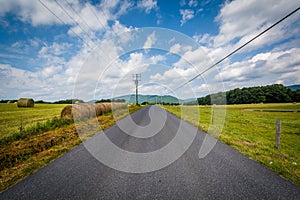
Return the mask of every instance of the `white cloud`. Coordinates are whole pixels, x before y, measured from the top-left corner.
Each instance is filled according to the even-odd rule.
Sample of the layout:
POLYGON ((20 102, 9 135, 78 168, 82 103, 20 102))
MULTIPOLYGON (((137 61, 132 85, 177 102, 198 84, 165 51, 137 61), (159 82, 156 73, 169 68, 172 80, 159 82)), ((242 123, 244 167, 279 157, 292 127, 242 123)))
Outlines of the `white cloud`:
POLYGON ((72 92, 72 85, 62 81, 66 77, 63 71, 61 66, 53 66, 37 71, 33 72, 21 69, 16 68, 10 65, 4 64, 0 64, 0 83, 4 86, 0 94, 1 97, 11 98, 30 97, 37 99, 42 99, 48 101, 60 99, 71 98, 72 92))
POLYGON ((129 32, 134 29, 131 27, 127 27, 123 25, 117 20, 115 20, 115 22, 112 26, 111 28, 107 29, 106 30, 104 38, 118 37, 122 37, 120 39, 121 42, 126 42, 130 40, 130 33, 127 32, 129 32), (124 34, 127 33, 128 33, 129 34, 124 34))
POLYGON ((115 20, 122 15, 128 12, 128 10, 134 5, 126 0, 121 2, 117 1, 102 1, 100 4, 92 5, 88 2, 84 3, 78 0, 74 1, 67 0, 65 1, 57 1, 45 0, 41 0, 41 2, 34 0, 12 0, 8 1, 0 1, 0 17, 10 12, 16 15, 21 21, 30 23, 33 26, 58 24, 62 25, 66 24, 71 26, 68 32, 69 35, 74 35, 74 31, 78 35, 82 37, 83 40, 88 41, 97 39, 95 32, 109 29, 108 20, 115 20), (54 14, 49 11, 50 9, 54 14))
POLYGON ((178 43, 174 44, 174 45, 170 47, 169 51, 170 53, 182 55, 190 51, 192 51, 192 46, 184 45, 182 45, 178 43))
MULTIPOLYGON (((196 49, 176 42, 175 38, 167 47, 171 53, 182 55, 180 59, 169 63, 166 57, 171 54, 146 54, 152 50, 144 52, 131 52, 122 59, 118 57, 123 54, 128 46, 122 45, 135 38, 131 33, 132 27, 127 27, 119 22, 119 17, 128 12, 134 4, 147 13, 159 10, 157 2, 152 0, 133 2, 129 1, 105 0, 93 5, 88 2, 66 0, 60 2, 77 23, 70 19, 54 1, 42 0, 49 8, 69 26, 68 34, 73 35, 72 30, 81 36, 85 43, 73 43, 72 46, 66 42, 57 39, 44 43, 36 37, 25 42, 17 41, 9 47, 20 54, 25 52, 29 54, 34 47, 37 53, 33 62, 40 64, 41 68, 30 68, 31 71, 16 68, 14 65, 0 64, 0 81, 3 86, 0 91, 1 97, 20 97, 24 95, 47 100, 56 100, 62 98, 71 98, 74 82, 79 92, 86 101, 94 98, 97 81, 99 85, 96 91, 99 98, 109 98, 114 87, 118 87, 118 94, 128 94, 134 86, 131 77, 131 73, 141 73, 149 75, 149 80, 174 89, 206 68, 214 61, 218 60, 293 9, 296 5, 295 1, 289 0, 281 0, 271 3, 266 0, 261 1, 247 0, 226 1, 216 19, 219 25, 219 32, 216 36, 207 34, 194 35, 194 39, 203 46, 196 49), (163 70, 157 70, 151 77, 149 73, 151 64, 164 65, 171 67, 163 70), (86 43, 99 47, 91 49, 86 43), (27 51, 30 46, 31 51, 27 51)), ((230 87, 238 87, 248 85, 261 85, 275 83, 292 84, 300 82, 299 49, 293 47, 300 42, 297 38, 279 45, 270 52, 259 53, 232 63, 229 59, 218 67, 225 83, 230 87)), ((10 12, 23 22, 29 23, 33 26, 61 24, 56 18, 37 1, 29 0, 13 0, 9 1, 0 1, 0 17, 10 12)), ((283 39, 299 35, 300 25, 297 21, 298 15, 289 19, 247 47, 243 51, 251 51, 271 44, 278 43, 283 39), (288 24, 294 23, 292 27, 288 24)), ((197 7, 198 1, 188 0, 190 1, 182 1, 188 9, 180 9, 181 21, 181 26, 196 16, 202 10, 197 7)), ((212 84, 213 81, 220 82, 221 78, 216 76, 206 83, 201 82, 201 77, 191 83, 197 93, 212 88, 219 89, 218 84, 212 84)), ((162 43, 158 31, 150 33, 142 46, 147 49, 162 43)), ((150 86, 144 88, 146 92, 160 90, 156 86, 152 91, 150 86)), ((2 53, 0 56, 6 59, 13 58, 13 54, 6 55, 2 53)), ((14 58, 22 59, 21 55, 14 58)), ((189 97, 187 91, 182 91, 189 97)))
MULTIPOLYGON (((164 87, 165 88, 169 88, 164 90, 163 89, 157 90, 156 93, 159 92, 164 95, 169 94, 173 95, 176 94, 179 98, 184 99, 194 97, 198 97, 202 95, 203 94, 207 94, 207 88, 203 88, 206 90, 202 90, 204 89, 198 87, 203 83, 203 79, 198 80, 181 88, 177 88, 187 81, 193 77, 197 72, 194 67, 190 67, 185 69, 177 68, 165 69, 167 70, 162 73, 157 73, 150 76, 150 82, 153 82, 164 87), (194 93, 196 92, 197 94, 194 93)), ((214 84, 216 85, 211 84, 212 86, 217 87, 220 89, 219 84, 214 84)))
MULTIPOLYGON (((263 0, 259 1, 255 0, 238 0, 236 1, 228 2, 224 5, 216 19, 220 23, 219 34, 215 37, 214 42, 215 46, 221 46, 225 45, 234 40, 240 41, 244 37, 261 30, 269 26, 287 14, 296 7, 298 6, 298 2, 291 0, 280 0, 272 2, 268 0, 263 0)), ((271 32, 277 31, 274 28, 271 32)))
POLYGON ((171 46, 169 51, 172 53, 177 54, 181 51, 181 45, 177 43, 175 44, 172 46, 171 46))
POLYGON ((194 11, 190 9, 180 9, 180 15, 182 15, 182 18, 180 22, 181 22, 181 26, 182 26, 189 20, 193 19, 195 15, 194 16, 194 11))
POLYGON ((197 35, 197 34, 193 36, 193 39, 197 42, 203 45, 210 47, 212 47, 214 37, 206 33, 202 35, 197 35))
POLYGON ((196 0, 190 0, 188 4, 190 7, 196 7, 198 5, 198 1, 196 0))
MULTIPOLYGON (((246 85, 261 85, 272 84, 278 82, 286 85, 296 83, 298 83, 300 79, 299 75, 300 73, 300 59, 298 55, 300 54, 300 48, 293 48, 293 49, 282 51, 274 51, 262 53, 255 55, 247 60, 232 63, 220 69, 220 74, 224 82, 226 82, 229 87, 240 87, 246 85)), ((221 81, 220 76, 215 80, 221 81)))
POLYGON ((200 70, 204 68, 205 67, 207 67, 210 62, 210 60, 208 56, 207 57, 207 52, 205 48, 200 46, 200 47, 194 50, 189 49, 186 51, 184 53, 179 61, 173 64, 174 67, 179 68, 186 68, 186 67, 191 65, 197 69, 200 70))
POLYGON ((49 46, 47 44, 43 44, 45 45, 40 49, 39 54, 41 56, 46 56, 46 54, 49 54, 55 56, 59 56, 68 51, 68 47, 69 48, 73 45, 66 43, 62 43, 60 44, 56 42, 53 43, 53 44, 49 46))
MULTIPOLYGON (((56 24, 62 24, 59 20, 44 7, 39 1, 31 0, 13 0, 9 1, 0 1, 0 15, 4 15, 9 12, 12 12, 17 15, 17 16, 20 20, 24 22, 28 22, 35 26, 43 24, 47 25, 56 24)), ((41 1, 50 9, 53 10, 57 10, 57 6, 55 2, 53 1, 47 0, 43 0, 45 1, 41 1)), ((61 12, 57 13, 60 18, 67 23, 70 23, 70 20, 67 20, 67 16, 65 15, 61 12)))
POLYGON ((160 55, 155 55, 157 56, 153 56, 149 59, 151 60, 153 64, 157 64, 158 62, 166 60, 166 58, 164 56, 160 55))
MULTIPOLYGON (((273 3, 265 0, 261 1, 253 0, 238 0, 225 3, 216 19, 216 21, 220 23, 219 31, 218 35, 215 36, 207 34, 199 35, 194 35, 193 38, 202 45, 206 46, 205 50, 213 62, 216 62, 234 50, 239 47, 269 26, 298 6, 294 1, 277 1, 273 3)), ((259 38, 236 53, 241 55, 246 52, 250 52, 260 48, 270 47, 274 44, 287 39, 287 38, 291 38, 298 34, 300 30, 297 19, 297 15, 291 17, 259 38)), ((243 65, 243 61, 240 61, 240 65, 236 62, 230 65, 230 59, 226 59, 221 65, 217 66, 219 68, 223 66, 229 65, 232 67, 237 66, 241 67, 236 69, 233 73, 228 67, 227 77, 241 74, 245 71, 247 71, 243 65)), ((288 49, 295 46, 297 39, 293 39, 289 44, 285 43, 277 46, 276 51, 282 51, 282 49, 288 49)), ((243 77, 239 77, 237 81, 242 81, 243 77)), ((248 69, 252 64, 246 63, 248 69)))
POLYGON ((180 0, 180 3, 179 4, 181 7, 186 5, 186 1, 184 0, 180 0))
POLYGON ((152 9, 158 9, 157 2, 156 0, 141 0, 137 3, 137 7, 143 9, 145 9, 145 11, 148 15, 150 13, 152 9))
POLYGON ((48 78, 56 74, 60 73, 61 69, 62 71, 62 66, 51 66, 47 67, 41 70, 43 71, 41 71, 42 77, 47 78, 48 78))
POLYGON ((144 49, 151 48, 155 43, 157 39, 156 38, 155 32, 151 33, 147 38, 146 41, 143 46, 144 49))

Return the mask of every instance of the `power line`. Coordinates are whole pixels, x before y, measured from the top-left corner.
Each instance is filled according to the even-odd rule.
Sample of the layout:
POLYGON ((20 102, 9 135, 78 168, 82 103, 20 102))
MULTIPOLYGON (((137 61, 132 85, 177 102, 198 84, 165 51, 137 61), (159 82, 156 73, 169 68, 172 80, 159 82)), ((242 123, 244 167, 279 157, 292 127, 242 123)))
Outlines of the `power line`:
POLYGON ((72 21, 76 23, 74 24, 77 24, 81 30, 85 33, 91 42, 95 45, 95 43, 94 43, 92 38, 90 38, 89 33, 75 20, 64 7, 64 6, 60 4, 57 0, 55 0, 56 4, 64 11, 62 12, 65 12, 72 21))
MULTIPOLYGON (((99 23, 104 27, 105 30, 105 25, 101 22, 99 18, 96 14, 94 10, 89 4, 90 3, 85 4, 87 5, 94 15, 99 23)), ((103 11, 101 8, 101 10, 102 14, 106 17, 107 17, 103 11)))
MULTIPOLYGON (((66 26, 68 26, 68 24, 66 23, 59 17, 45 4, 40 0, 39 0, 40 4, 44 7, 53 15, 62 23, 66 26)), ((92 47, 79 35, 74 31, 71 29, 70 29, 75 35, 83 41, 83 43, 90 47, 92 50, 92 47)))
POLYGON ((295 13, 300 9, 300 6, 293 11, 289 13, 289 14, 282 18, 272 25, 254 37, 247 42, 242 45, 215 63, 188 81, 178 87, 173 91, 175 91, 181 88, 194 80, 205 73, 213 68, 240 50, 246 46, 271 29, 276 26, 283 21, 295 13))
POLYGON ((68 7, 70 7, 72 9, 73 13, 75 13, 83 22, 88 28, 89 29, 92 31, 93 30, 88 24, 76 11, 67 0, 64 1, 67 3, 68 7))

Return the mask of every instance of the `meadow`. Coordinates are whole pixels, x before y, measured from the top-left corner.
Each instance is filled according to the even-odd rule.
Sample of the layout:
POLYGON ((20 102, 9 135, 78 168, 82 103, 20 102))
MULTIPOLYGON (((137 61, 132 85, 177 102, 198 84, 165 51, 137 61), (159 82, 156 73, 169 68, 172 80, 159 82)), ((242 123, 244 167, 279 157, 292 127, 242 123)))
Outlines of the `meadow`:
POLYGON ((7 137, 11 136, 12 134, 20 132, 20 130, 24 129, 27 127, 35 125, 37 122, 42 123, 55 117, 59 117, 62 109, 67 105, 65 104, 35 104, 35 108, 18 108, 16 104, 10 103, 12 104, 0 103, 0 140, 7 137))
MULTIPOLYGON (((66 105, 60 104, 36 104, 34 108, 19 108, 14 104, 0 104, 0 192, 6 189, 65 153, 80 144, 83 140, 78 135, 75 125, 72 121, 65 121, 59 117, 62 109, 66 105)), ((300 104, 251 104, 247 105, 226 105, 226 115, 219 117, 215 111, 214 118, 215 123, 221 119, 223 128, 220 134, 214 135, 221 141, 231 146, 250 158, 261 163, 280 175, 300 186, 300 104), (276 123, 277 119, 281 120, 282 124, 281 145, 279 150, 274 148, 275 141, 276 123), (226 116, 224 120, 220 118, 226 116)), ((212 119, 212 106, 162 106, 168 111, 199 127, 203 131, 208 132, 212 119), (199 117, 197 110, 200 111, 200 121, 195 120, 199 117), (184 110, 185 115, 181 116, 181 110, 184 110)), ((98 117, 99 124, 103 130, 115 123, 114 115, 110 112, 98 117)), ((130 113, 134 112, 141 107, 129 107, 130 113)), ((126 112, 117 118, 120 119, 126 116, 126 112)), ((223 106, 215 106, 216 110, 223 106)))
MULTIPOLYGON (((16 104, 0 104, 0 178, 0 192, 12 186, 27 176, 51 162, 73 148, 82 143, 82 141, 97 133, 89 133, 89 135, 83 137, 78 135, 76 127, 72 119, 60 118, 60 114, 63 108, 67 104, 35 104, 35 108, 18 108, 16 104)), ((97 117, 102 131, 115 123, 115 118, 111 112, 108 112, 97 117)), ((128 108, 130 114, 141 108, 136 106, 132 106, 128 108)), ((117 116, 120 119, 128 115, 128 112, 123 112, 117 116)))
MULTIPOLYGON (((300 104, 295 104, 290 103, 286 104, 256 104, 234 105, 227 105, 226 110, 225 119, 220 119, 224 127, 216 137, 221 141, 229 145, 250 158, 259 162, 285 178, 300 186, 300 104), (281 120, 282 125, 281 142, 279 149, 274 148, 275 143, 276 125, 276 121, 277 119, 281 120)), ((198 126, 200 130, 207 132, 209 127, 212 122, 212 106, 162 106, 168 111, 180 117, 194 125, 198 126), (200 109, 200 121, 195 120, 198 119, 196 109, 200 109), (181 110, 184 110, 185 116, 181 115, 181 110)), ((220 116, 214 116, 216 122, 220 116)))

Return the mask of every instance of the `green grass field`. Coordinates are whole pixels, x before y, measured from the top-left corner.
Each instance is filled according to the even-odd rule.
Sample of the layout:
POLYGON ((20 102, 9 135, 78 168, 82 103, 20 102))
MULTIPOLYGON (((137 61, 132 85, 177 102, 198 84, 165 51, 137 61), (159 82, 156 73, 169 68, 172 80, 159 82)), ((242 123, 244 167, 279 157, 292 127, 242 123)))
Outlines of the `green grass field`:
MULTIPOLYGON (((35 171, 43 167, 52 161, 78 145, 84 140, 95 134, 95 132, 90 132, 86 135, 79 137, 77 130, 75 125, 72 120, 68 120, 59 117, 64 104, 36 104, 34 108, 18 108, 16 104, 0 104, 0 135, 0 192, 10 187, 35 171), (21 132, 20 128, 21 123, 23 127, 21 132)), ((114 115, 109 111, 108 113, 97 117, 102 131, 115 123, 114 115)), ((136 106, 129 106, 129 112, 123 112, 117 117, 120 119, 141 108, 136 106)))
MULTIPOLYGON (((220 135, 215 135, 223 142, 230 145, 250 158, 259 162, 268 167, 272 170, 300 186, 300 104, 252 104, 250 105, 230 105, 226 106, 227 120, 218 116, 218 112, 214 112, 215 123, 219 120, 224 121, 224 125, 220 135), (279 150, 274 148, 276 124, 277 119, 282 120, 282 125, 281 146, 279 150)), ((27 136, 21 139, 11 141, 0 147, 1 168, 0 173, 0 191, 4 190, 61 155, 81 143, 81 139, 79 138, 74 124, 67 124, 54 129, 27 136)), ((36 123, 44 123, 47 121, 59 116, 62 109, 65 105, 59 104, 36 104, 34 108, 19 108, 14 104, 0 104, 0 142, 4 138, 20 131, 21 122, 24 128, 36 125, 36 123)), ((208 131, 212 121, 211 106, 162 106, 167 110, 197 126, 204 131, 208 131), (200 125, 197 120, 199 116, 197 111, 200 111, 200 125), (181 117, 181 110, 184 110, 185 115, 181 117)), ((114 119, 111 113, 98 117, 102 130, 115 123, 114 119)), ((130 114, 140 108, 139 107, 130 108, 130 114)), ((216 110, 222 107, 216 106, 216 110)))
POLYGON ((9 137, 11 134, 20 132, 20 127, 25 128, 33 125, 39 122, 41 123, 53 118, 54 116, 59 117, 61 110, 67 105, 63 104, 35 104, 35 108, 18 108, 16 104, 11 104, 1 103, 0 106, 0 141, 2 138, 9 137))
MULTIPOLYGON (((221 132, 217 137, 223 142, 231 146, 250 158, 259 162, 266 166, 270 169, 300 186, 300 104, 251 104, 247 105, 226 105, 226 113, 228 119, 219 119, 224 121, 224 126, 221 132), (281 144, 280 149, 274 149, 275 142, 276 124, 277 119, 281 120, 282 124, 281 144)), ((189 121, 191 124, 196 125, 202 130, 207 132, 212 120, 212 115, 211 106, 186 106, 182 107, 178 106, 162 106, 168 111, 180 117, 181 117, 181 109, 183 109, 185 114, 184 120, 189 121), (200 124, 194 119, 198 119, 196 109, 200 109, 200 124)), ((216 121, 220 116, 215 116, 216 121)))

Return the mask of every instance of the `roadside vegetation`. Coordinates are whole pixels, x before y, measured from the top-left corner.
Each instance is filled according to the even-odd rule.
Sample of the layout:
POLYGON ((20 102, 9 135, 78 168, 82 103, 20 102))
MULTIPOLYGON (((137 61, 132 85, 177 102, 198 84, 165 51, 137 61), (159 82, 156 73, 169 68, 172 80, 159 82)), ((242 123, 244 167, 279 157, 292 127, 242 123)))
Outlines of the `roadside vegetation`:
MULTIPOLYGON (((0 174, 0 192, 15 184, 27 176, 51 162, 73 148, 82 143, 82 138, 79 137, 72 119, 60 118, 61 111, 67 104, 36 104, 34 108, 17 108, 16 104, 0 104, 0 174)), ((97 117, 102 131, 115 123, 115 119, 111 112, 107 113, 97 117)), ((129 109, 129 114, 141 108, 136 106, 132 106, 129 109)), ((118 116, 118 119, 127 116, 127 112, 122 113, 124 114, 118 116)), ((85 139, 95 134, 95 133, 88 135, 85 139)))
MULTIPOLYGON (((300 104, 286 103, 279 104, 255 104, 233 105, 227 105, 226 107, 227 119, 224 119, 224 125, 223 129, 218 137, 219 140, 231 146, 248 157, 261 163, 285 178, 300 186, 300 104), (281 120, 282 126, 281 140, 280 149, 273 148, 275 144, 276 122, 277 119, 281 120)), ((184 109, 186 118, 184 119, 194 125, 198 126, 200 130, 207 132, 211 122, 212 122, 212 107, 207 105, 208 106, 184 106, 184 109), (197 113, 195 109, 200 109, 200 121, 199 123, 194 119, 198 119, 197 113)), ((162 106, 168 111, 180 117, 181 117, 181 106, 162 106)), ((216 120, 219 116, 214 116, 216 120)), ((217 107, 219 105, 213 105, 217 107)))
POLYGON ((199 105, 222 104, 240 104, 263 103, 283 103, 296 102, 300 102, 300 90, 292 90, 280 84, 273 84, 275 85, 259 86, 255 87, 243 88, 242 89, 238 88, 225 92, 221 92, 214 94, 208 95, 204 97, 198 98, 197 101, 186 103, 189 104, 199 105), (215 102, 211 102, 212 96, 214 101, 215 102))

